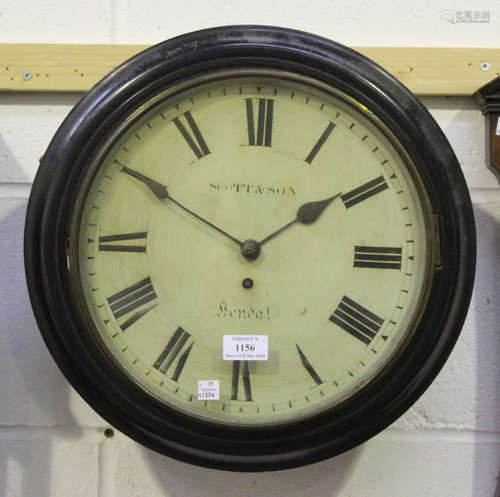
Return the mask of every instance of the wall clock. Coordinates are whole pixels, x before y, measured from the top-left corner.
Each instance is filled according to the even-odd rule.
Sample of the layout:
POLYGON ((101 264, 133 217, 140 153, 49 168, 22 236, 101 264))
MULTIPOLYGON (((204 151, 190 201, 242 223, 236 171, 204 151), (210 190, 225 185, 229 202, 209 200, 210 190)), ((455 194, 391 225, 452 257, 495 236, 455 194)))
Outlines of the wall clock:
POLYGON ((61 125, 44 156, 32 190, 26 221, 25 256, 28 286, 35 315, 48 348, 72 385, 99 414, 130 437, 159 452, 198 465, 240 471, 262 471, 298 466, 334 456, 368 439, 394 421, 418 398, 440 370, 459 334, 472 292, 475 257, 475 231, 469 195, 459 165, 445 137, 427 111, 405 87, 370 60, 341 45, 307 33, 273 27, 237 26, 198 31, 162 43, 125 62, 88 92, 61 125))

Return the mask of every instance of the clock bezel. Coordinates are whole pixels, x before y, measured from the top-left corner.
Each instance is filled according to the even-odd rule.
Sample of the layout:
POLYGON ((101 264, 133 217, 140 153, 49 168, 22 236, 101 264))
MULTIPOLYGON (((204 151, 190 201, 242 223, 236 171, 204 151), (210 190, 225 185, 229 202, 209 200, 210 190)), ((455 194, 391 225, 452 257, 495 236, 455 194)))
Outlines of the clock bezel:
POLYGON ((191 33, 160 44, 127 61, 92 89, 72 111, 55 136, 44 157, 33 188, 27 215, 25 242, 26 271, 31 300, 40 329, 50 351, 70 382, 98 413, 122 431, 150 448, 185 461, 211 467, 243 471, 278 469, 310 463, 342 452, 365 440, 392 422, 412 404, 436 376, 458 337, 472 289, 475 257, 474 225, 469 195, 457 161, 444 136, 423 106, 402 85, 371 61, 345 47, 312 35, 287 29, 252 26, 235 26, 191 33), (440 261, 434 276, 430 298, 417 331, 409 344, 390 368, 398 368, 399 375, 372 386, 336 412, 334 419, 328 412, 282 427, 249 431, 233 425, 220 431, 209 423, 174 415, 166 421, 130 392, 117 391, 104 381, 106 370, 87 352, 83 339, 87 332, 74 308, 66 259, 70 229, 68 216, 80 186, 82 169, 97 143, 124 116, 159 89, 197 75, 223 68, 245 67, 249 65, 279 68, 308 76, 338 88, 370 109, 393 133, 416 165, 429 197, 434 214, 440 218, 440 261))

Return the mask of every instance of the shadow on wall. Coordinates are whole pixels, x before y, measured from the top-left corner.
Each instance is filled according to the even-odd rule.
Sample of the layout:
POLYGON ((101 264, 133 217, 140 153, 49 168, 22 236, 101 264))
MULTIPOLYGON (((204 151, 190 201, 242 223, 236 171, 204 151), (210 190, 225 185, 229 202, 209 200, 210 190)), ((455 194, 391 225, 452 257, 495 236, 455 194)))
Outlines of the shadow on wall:
POLYGON ((500 183, 500 173, 490 166, 487 161, 489 146, 486 129, 486 119, 481 113, 479 107, 472 97, 423 97, 420 101, 428 108, 435 118, 442 123, 447 123, 442 127, 462 167, 466 173, 470 188, 496 188, 500 183))
POLYGON ((0 128, 3 134, 0 138, 0 182, 21 183, 29 182, 38 165, 39 159, 43 154, 59 124, 81 97, 82 93, 44 93, 0 92, 0 111, 2 115, 0 122, 0 128), (13 143, 13 150, 19 157, 23 157, 22 168, 7 145, 9 141, 13 143))
MULTIPOLYGON (((500 333, 500 309, 498 305, 500 290, 500 202, 494 203, 475 204, 475 216, 478 239, 478 247, 475 291, 471 305, 475 320, 474 325, 476 329, 476 361, 478 369, 476 375, 476 430, 494 433, 500 433, 500 333)), ((484 469, 489 466, 489 462, 483 459, 486 452, 476 443, 474 462, 474 487, 472 496, 483 495, 485 486, 484 475, 490 473, 484 469)), ((495 496, 500 497, 500 480, 495 496)), ((495 474, 493 468, 490 474, 495 474)))
POLYGON ((168 495, 179 497, 191 497, 195 496, 212 497, 268 497, 278 495, 290 497, 300 497, 321 496, 335 497, 343 495, 342 491, 352 473, 363 448, 360 446, 332 459, 299 468, 279 471, 256 473, 244 473, 226 472, 193 466, 165 457, 143 448, 141 450, 151 476, 157 480, 158 488, 163 488, 168 495))
MULTIPOLYGON (((474 430, 496 436, 500 431, 500 333, 500 309, 497 304, 500 291, 500 202, 480 202, 482 190, 476 190, 477 201, 474 205, 477 236, 477 264, 474 291, 467 318, 475 332, 476 343, 471 343, 470 348, 471 356, 470 361, 475 363, 477 369, 473 371, 475 382, 475 405, 466 406, 475 414, 474 430)), ((447 122, 443 129, 467 177, 469 187, 497 189, 500 182, 500 174, 490 167, 488 160, 488 141, 485 118, 481 113, 477 104, 472 97, 423 97, 422 102, 438 120, 447 122), (439 111, 451 111, 454 115, 447 121, 446 114, 440 115, 439 111)), ((487 454, 492 452, 485 449, 484 439, 477 437, 474 448, 474 459, 471 463, 474 468, 474 481, 472 482, 471 497, 490 495, 485 488, 490 488, 492 476, 498 474, 497 461, 488 460, 487 454)), ((495 496, 500 497, 500 480, 495 496)), ((498 199, 498 195, 488 197, 498 199)))
POLYGON ((1 135, 0 138, 0 182, 24 183, 24 182, 28 181, 26 175, 18 164, 7 146, 1 135))
POLYGON ((58 430, 66 439, 79 438, 80 434, 69 408, 69 387, 49 355, 34 319, 26 288, 23 254, 23 232, 27 200, 23 199, 2 198, 0 202, 0 270, 3 278, 0 287, 0 371, 2 398, 0 405, 0 425, 10 428, 2 431, 0 447, 0 496, 15 495, 19 497, 43 497, 51 495, 51 439, 43 433, 43 427, 56 425, 69 427, 58 430), (16 428, 24 430, 20 434, 16 432, 16 428))

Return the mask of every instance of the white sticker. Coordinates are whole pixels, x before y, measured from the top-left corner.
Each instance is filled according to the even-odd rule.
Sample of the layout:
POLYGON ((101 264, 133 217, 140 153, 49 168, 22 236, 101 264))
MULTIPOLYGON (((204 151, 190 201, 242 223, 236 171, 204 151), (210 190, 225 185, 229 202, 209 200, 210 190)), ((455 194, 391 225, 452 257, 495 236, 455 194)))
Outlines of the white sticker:
POLYGON ((218 380, 198 380, 198 400, 219 400, 220 396, 220 388, 218 380))
POLYGON ((498 136, 500 136, 500 116, 497 120, 496 133, 494 133, 498 136))
POLYGON ((223 360, 236 360, 261 361, 268 360, 268 335, 223 335, 223 360))

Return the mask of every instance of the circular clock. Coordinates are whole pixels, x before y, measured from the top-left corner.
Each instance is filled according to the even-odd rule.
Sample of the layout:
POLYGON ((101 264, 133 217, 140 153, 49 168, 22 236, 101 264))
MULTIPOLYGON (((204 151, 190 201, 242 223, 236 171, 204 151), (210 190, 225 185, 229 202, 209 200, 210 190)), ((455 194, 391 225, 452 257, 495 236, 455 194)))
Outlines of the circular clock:
POLYGON ((38 324, 52 355, 72 385, 99 414, 130 437, 159 452, 198 465, 240 471, 262 471, 297 466, 332 457, 368 439, 394 421, 419 397, 439 371, 457 339, 469 302, 474 277, 475 233, 470 199, 459 165, 446 139, 428 112, 404 86, 370 60, 341 45, 307 33, 274 27, 236 26, 199 31, 161 43, 122 64, 87 93, 61 125, 44 156, 31 193, 26 223, 25 256, 28 286, 38 324))

